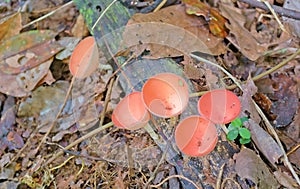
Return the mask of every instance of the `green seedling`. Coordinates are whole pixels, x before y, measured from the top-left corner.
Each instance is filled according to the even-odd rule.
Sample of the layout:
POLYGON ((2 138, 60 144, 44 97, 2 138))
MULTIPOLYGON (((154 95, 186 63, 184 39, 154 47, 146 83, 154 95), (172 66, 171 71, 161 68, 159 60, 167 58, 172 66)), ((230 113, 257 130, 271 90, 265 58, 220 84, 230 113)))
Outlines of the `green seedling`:
POLYGON ((245 117, 241 118, 237 118, 231 122, 228 128, 227 139, 231 141, 235 140, 238 136, 240 136, 239 140, 240 144, 246 144, 250 142, 251 140, 251 134, 249 130, 247 128, 243 127, 243 123, 249 119, 245 117))

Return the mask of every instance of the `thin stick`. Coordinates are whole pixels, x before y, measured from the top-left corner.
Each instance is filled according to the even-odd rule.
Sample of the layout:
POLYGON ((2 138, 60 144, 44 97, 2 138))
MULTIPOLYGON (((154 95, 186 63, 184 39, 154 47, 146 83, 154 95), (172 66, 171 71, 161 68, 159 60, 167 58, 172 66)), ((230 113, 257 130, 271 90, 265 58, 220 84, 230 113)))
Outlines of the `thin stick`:
POLYGON ((154 10, 153 12, 157 12, 159 10, 166 4, 167 0, 163 0, 154 10))
POLYGON ((268 1, 264 0, 258 0, 261 1, 267 6, 269 10, 275 18, 275 19, 279 25, 281 29, 285 32, 287 32, 285 29, 283 24, 282 24, 274 10, 268 1))
POLYGON ((33 20, 33 21, 29 23, 24 25, 23 27, 22 25, 22 29, 23 29, 40 21, 52 15, 58 11, 74 3, 72 2, 74 1, 71 1, 54 10, 43 16, 38 18, 39 19, 33 20))
MULTIPOLYGON (((253 81, 256 81, 274 72, 282 67, 295 58, 300 54, 300 50, 299 48, 296 52, 284 60, 280 63, 268 70, 252 78, 253 81)), ((207 91, 203 91, 199 92, 190 94, 190 98, 191 97, 201 96, 204 95, 207 91)), ((227 87, 225 88, 228 89, 233 89, 237 87, 237 86, 238 85, 234 84, 227 87)), ((211 62, 210 64, 214 65, 215 64, 211 62)), ((247 82, 241 82, 244 84, 247 82)), ((202 61, 203 58, 200 57, 202 61)), ((194 58, 197 59, 198 61, 198 58, 194 58)), ((225 68, 220 67, 223 69, 225 68)), ((193 58, 192 54, 191 55, 193 58)), ((195 54, 194 57, 196 56, 195 54)), ((207 61, 206 62, 207 64, 207 61)))
POLYGON ((62 150, 61 150, 58 152, 43 165, 44 166, 48 165, 50 163, 60 156, 63 155, 65 150, 69 150, 70 149, 76 145, 82 142, 87 139, 92 137, 97 134, 110 127, 113 126, 113 122, 110 122, 106 124, 101 127, 99 127, 96 129, 90 132, 76 140, 67 146, 62 150))
POLYGON ((189 182, 194 185, 197 189, 202 189, 202 187, 197 186, 193 181, 181 175, 173 175, 169 176, 166 178, 160 183, 156 185, 150 185, 150 187, 158 188, 159 187, 164 183, 170 179, 175 178, 180 178, 185 180, 189 182))
POLYGON ((54 120, 50 126, 48 130, 44 136, 36 149, 36 152, 38 152, 41 146, 46 140, 47 137, 50 133, 54 127, 57 122, 57 121, 59 118, 59 117, 63 110, 67 102, 71 92, 72 87, 76 78, 74 77, 73 76, 70 84, 66 95, 63 103, 54 120))
POLYGON ((116 2, 118 1, 116 0, 115 0, 111 2, 107 7, 101 14, 93 26, 92 25, 91 31, 93 31, 95 27, 98 23, 100 20, 112 5, 116 2))
POLYGON ((222 179, 223 174, 225 165, 227 163, 224 163, 221 167, 220 171, 218 175, 216 186, 216 189, 221 189, 222 179))
MULTIPOLYGON (((272 6, 272 7, 276 13, 277 13, 281 16, 283 16, 300 20, 300 12, 295 10, 287 9, 279 6, 273 5, 272 6)), ((255 0, 238 0, 238 1, 246 3, 254 7, 260 8, 267 11, 269 10, 267 6, 263 3, 259 1, 255 0)))
MULTIPOLYGON (((271 132, 282 151, 283 153, 284 160, 286 164, 290 170, 293 176, 299 185, 300 185, 300 180, 298 176, 294 170, 290 162, 289 161, 285 151, 281 142, 276 132, 263 112, 253 99, 252 101, 255 106, 255 107, 259 114, 263 119, 266 125, 271 132)), ((191 53, 191 57, 193 57, 198 60, 198 59, 204 62, 212 65, 217 67, 222 70, 225 74, 229 76, 240 89, 242 92, 243 90, 243 89, 233 76, 222 67, 216 64, 205 59, 192 54, 191 53)), ((300 53, 300 48, 298 51, 294 53, 294 57, 296 57, 296 55, 300 53)))
POLYGON ((104 107, 101 113, 100 118, 100 127, 102 126, 104 121, 106 112, 108 106, 108 102, 109 103, 112 90, 112 87, 114 82, 114 78, 113 78, 109 81, 108 90, 105 97, 104 107))

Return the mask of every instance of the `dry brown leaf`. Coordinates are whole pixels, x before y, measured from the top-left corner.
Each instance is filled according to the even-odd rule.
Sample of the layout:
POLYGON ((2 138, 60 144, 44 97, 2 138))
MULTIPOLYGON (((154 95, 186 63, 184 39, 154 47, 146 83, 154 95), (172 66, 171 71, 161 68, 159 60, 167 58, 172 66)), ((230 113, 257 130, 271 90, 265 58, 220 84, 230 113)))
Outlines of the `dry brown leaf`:
POLYGON ((282 170, 278 170, 274 172, 274 174, 279 183, 285 187, 289 189, 296 189, 298 184, 296 183, 294 179, 285 172, 280 171, 282 170))
POLYGON ((123 36, 123 45, 121 50, 139 45, 146 44, 150 52, 154 52, 153 56, 157 58, 170 56, 172 57, 190 53, 196 51, 214 55, 218 55, 224 52, 225 48, 223 43, 223 39, 213 36, 206 27, 206 22, 202 19, 192 16, 186 14, 184 6, 180 5, 175 5, 163 9, 155 13, 143 14, 135 14, 129 21, 125 29, 123 36))
POLYGON ((280 186, 279 185, 277 181, 269 170, 265 163, 262 160, 255 152, 249 149, 245 148, 243 148, 240 153, 236 154, 234 157, 236 161, 235 169, 240 177, 243 179, 249 179, 256 184, 259 188, 266 189, 266 188, 271 189, 276 189, 280 186))
POLYGON ((249 128, 249 129, 251 132, 251 138, 252 140, 260 151, 268 160, 271 163, 275 166, 275 163, 277 163, 279 158, 283 155, 283 153, 279 146, 271 136, 263 129, 256 123, 251 119, 248 119, 250 120, 244 124, 249 128))
POLYGON ((257 88, 255 85, 255 84, 251 78, 249 76, 247 83, 243 85, 242 86, 243 90, 243 94, 240 100, 243 108, 242 116, 247 116, 246 112, 251 114, 250 115, 251 119, 252 119, 257 123, 258 123, 262 120, 261 119, 252 101, 252 96, 257 93, 257 88))
POLYGON ((19 34, 19 33, 22 28, 21 20, 21 16, 20 12, 18 12, 14 14, 1 20, 0 21, 0 41, 4 41, 3 40, 16 35, 19 34))
MULTIPOLYGON (((235 37, 236 42, 237 40, 237 47, 241 52, 241 53, 249 59, 253 61, 257 60, 262 54, 262 53, 266 51, 268 46, 260 44, 244 26, 244 19, 240 19, 240 17, 244 17, 243 15, 239 13, 240 9, 224 4, 220 4, 220 9, 222 13, 223 16, 227 18, 230 22, 230 24, 226 23, 226 26, 230 29, 230 33, 232 33, 235 37)), ((229 37, 227 38, 231 41, 234 41, 229 37)))
POLYGON ((76 22, 71 31, 74 37, 79 37, 81 38, 87 36, 89 32, 87 27, 84 21, 84 19, 82 15, 80 13, 78 17, 77 16, 76 22))

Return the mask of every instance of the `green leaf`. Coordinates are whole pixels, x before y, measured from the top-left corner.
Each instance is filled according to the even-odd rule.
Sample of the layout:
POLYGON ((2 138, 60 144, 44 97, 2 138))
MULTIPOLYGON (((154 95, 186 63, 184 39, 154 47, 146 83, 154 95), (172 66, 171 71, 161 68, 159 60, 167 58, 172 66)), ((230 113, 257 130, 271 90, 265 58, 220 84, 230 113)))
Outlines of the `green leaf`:
POLYGON ((246 128, 241 128, 240 130, 239 128, 239 133, 242 138, 245 139, 250 139, 251 135, 250 131, 246 128))
POLYGON ((231 141, 236 139, 239 133, 239 130, 237 129, 233 129, 229 131, 227 135, 227 139, 231 141))
POLYGON ((240 144, 245 144, 250 143, 251 139, 240 138, 239 140, 240 144))
POLYGON ((243 117, 239 119, 243 122, 241 123, 243 123, 249 120, 247 117, 243 117))
POLYGON ((235 127, 241 127, 242 125, 242 120, 240 118, 236 118, 236 119, 232 121, 230 125, 234 126, 235 127))

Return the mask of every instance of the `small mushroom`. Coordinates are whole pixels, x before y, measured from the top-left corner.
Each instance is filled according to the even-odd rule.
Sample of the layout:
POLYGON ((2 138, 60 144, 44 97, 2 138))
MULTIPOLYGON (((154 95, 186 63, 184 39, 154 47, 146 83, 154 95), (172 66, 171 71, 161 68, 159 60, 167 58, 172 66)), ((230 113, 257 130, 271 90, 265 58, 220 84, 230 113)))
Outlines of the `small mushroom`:
POLYGON ((150 115, 143 103, 142 99, 141 92, 133 92, 128 95, 122 99, 114 110, 112 114, 112 121, 116 127, 127 129, 130 130, 135 130, 144 127, 148 122, 150 118, 150 115))
POLYGON ((172 73, 160 73, 148 79, 144 85, 142 89, 142 94, 145 105, 150 112, 155 115, 160 117, 167 118, 172 117, 178 115, 183 112, 183 111, 187 106, 189 98, 188 92, 188 88, 187 84, 184 79, 177 75, 172 73))
POLYGON ((180 122, 175 131, 175 140, 178 147, 184 154, 195 157, 199 156, 203 156, 206 155, 212 151, 215 147, 218 139, 217 132, 215 125, 210 121, 200 116, 190 116, 180 122))
POLYGON ((99 54, 96 42, 94 38, 95 37, 89 36, 82 40, 75 48, 71 56, 69 65, 69 69, 72 75, 77 78, 83 78, 87 77, 93 73, 98 67, 99 63, 99 54))
POLYGON ((201 115, 208 119, 217 124, 225 124, 229 123, 235 119, 237 117, 238 117, 241 111, 241 104, 239 98, 232 92, 228 90, 224 89, 220 89, 218 90, 213 90, 206 93, 199 99, 198 104, 198 110, 200 114, 201 115))

